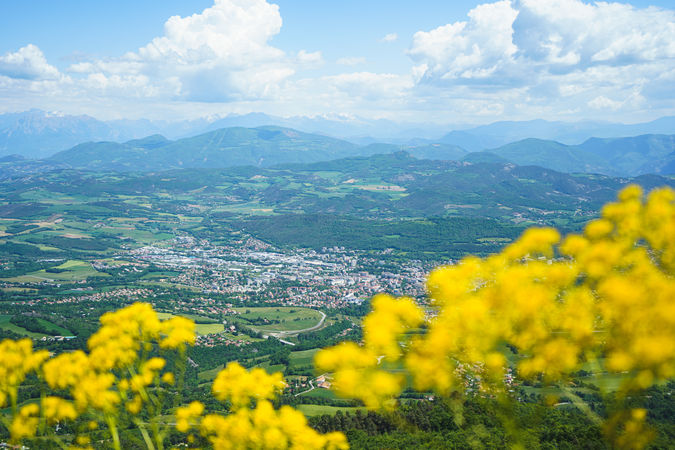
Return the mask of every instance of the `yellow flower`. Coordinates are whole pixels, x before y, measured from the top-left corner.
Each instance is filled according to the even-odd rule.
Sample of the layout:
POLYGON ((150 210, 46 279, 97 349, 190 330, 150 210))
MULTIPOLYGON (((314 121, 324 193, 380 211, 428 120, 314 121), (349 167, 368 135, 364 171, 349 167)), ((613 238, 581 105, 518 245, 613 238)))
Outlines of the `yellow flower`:
MULTIPOLYGON (((415 337, 405 334, 409 328, 418 326, 421 314, 411 301, 382 295, 373 298, 373 311, 363 320, 364 338, 363 347, 349 342, 316 353, 315 364, 320 371, 332 372, 334 387, 340 395, 362 399, 369 408, 380 408, 396 397, 402 388, 393 373, 378 366, 378 359, 403 360, 415 387, 421 390, 433 389, 444 395, 462 391, 466 374, 480 381, 480 391, 504 391, 505 343, 515 347, 518 353, 517 367, 521 375, 556 382, 579 370, 582 360, 605 355, 599 362, 603 371, 626 373, 622 392, 644 389, 675 375, 675 191, 669 188, 655 190, 644 200, 641 188, 631 185, 619 194, 618 201, 604 206, 601 218, 590 222, 582 235, 569 235, 560 244, 560 235, 553 229, 530 229, 500 253, 486 258, 466 257, 456 265, 439 267, 430 274, 427 284, 434 318, 426 321, 425 332, 415 337)), ((621 418, 625 423, 624 444, 644 428, 638 415, 621 418)), ((638 438, 638 447, 648 441, 638 438)))
POLYGON ((47 396, 42 401, 43 414, 49 423, 54 423, 68 419, 72 420, 76 419, 78 415, 76 410, 72 403, 61 398, 52 396, 47 396))
POLYGON ((128 411, 132 414, 136 415, 141 411, 142 405, 142 400, 140 396, 139 395, 135 395, 131 400, 127 402, 125 406, 128 411))
POLYGON ((183 317, 177 316, 161 323, 162 333, 166 335, 160 342, 160 347, 165 348, 172 348, 177 349, 184 348, 186 344, 193 345, 195 341, 195 329, 194 322, 183 317))
POLYGON ((108 370, 126 367, 136 361, 138 352, 141 348, 141 343, 158 339, 163 325, 159 320, 157 315, 150 304, 144 303, 136 303, 132 305, 117 311, 105 313, 100 319, 102 326, 95 334, 90 337, 88 343, 91 365, 99 370, 108 370))
POLYGON ((26 374, 35 371, 50 354, 45 350, 33 352, 32 347, 32 341, 29 339, 23 339, 16 341, 9 339, 5 339, 0 344, 0 407, 3 406, 8 396, 15 397, 17 387, 24 381, 26 374))
POLYGON ((19 412, 14 418, 10 426, 10 434, 13 441, 18 442, 25 438, 32 437, 35 435, 39 421, 39 408, 37 404, 29 404, 21 408, 19 412))
POLYGON ((281 373, 269 374, 263 369, 257 368, 248 371, 236 362, 231 362, 227 364, 226 368, 219 372, 214 381, 212 390, 215 397, 222 401, 228 400, 234 405, 239 406, 248 405, 252 399, 256 399, 260 400, 273 398, 276 394, 282 390, 285 385, 281 373))
POLYGON ((189 405, 185 407, 178 407, 175 414, 176 418, 176 429, 181 432, 184 433, 188 431, 193 423, 200 417, 203 412, 204 408, 203 403, 196 401, 192 401, 189 405))
POLYGON ((173 385, 175 382, 175 378, 173 373, 171 372, 167 372, 163 374, 161 378, 162 382, 169 385, 173 385))

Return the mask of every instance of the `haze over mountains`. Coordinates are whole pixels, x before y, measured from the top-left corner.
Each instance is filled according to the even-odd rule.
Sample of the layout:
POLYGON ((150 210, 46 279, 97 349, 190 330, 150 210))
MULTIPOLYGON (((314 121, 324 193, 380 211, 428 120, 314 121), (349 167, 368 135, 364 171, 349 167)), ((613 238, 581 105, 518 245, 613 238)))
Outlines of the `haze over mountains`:
POLYGON ((158 135, 123 143, 107 142, 84 143, 51 156, 47 161, 72 168, 88 170, 139 171, 154 171, 184 168, 220 168, 247 165, 266 167, 287 163, 307 163, 332 160, 343 157, 393 153, 402 150, 419 159, 442 160, 461 160, 469 162, 509 162, 519 165, 533 165, 568 173, 578 172, 597 173, 616 176, 634 176, 651 173, 668 175, 675 174, 675 135, 645 135, 623 138, 592 138, 578 145, 566 145, 558 142, 531 138, 515 142, 483 152, 469 152, 458 146, 443 143, 415 145, 373 144, 361 146, 342 140, 280 127, 267 126, 255 128, 236 127, 220 129, 193 137, 172 141, 158 135))
POLYGON ((308 133, 325 135, 346 140, 361 145, 384 143, 413 146, 438 143, 461 147, 470 152, 494 148, 528 138, 551 140, 570 145, 580 144, 591 137, 604 138, 634 136, 645 134, 673 134, 675 130, 675 117, 665 117, 649 122, 631 125, 599 122, 581 122, 573 123, 538 120, 518 122, 499 122, 478 126, 442 125, 430 123, 399 123, 384 119, 373 120, 356 117, 297 117, 283 118, 260 113, 233 115, 217 119, 211 118, 177 121, 151 121, 146 119, 101 121, 86 115, 73 116, 34 109, 20 113, 0 114, 0 157, 12 154, 18 154, 28 158, 43 158, 82 143, 103 141, 122 142, 159 134, 171 139, 190 137, 224 128, 237 127, 252 128, 264 126, 274 126, 293 129, 308 133))

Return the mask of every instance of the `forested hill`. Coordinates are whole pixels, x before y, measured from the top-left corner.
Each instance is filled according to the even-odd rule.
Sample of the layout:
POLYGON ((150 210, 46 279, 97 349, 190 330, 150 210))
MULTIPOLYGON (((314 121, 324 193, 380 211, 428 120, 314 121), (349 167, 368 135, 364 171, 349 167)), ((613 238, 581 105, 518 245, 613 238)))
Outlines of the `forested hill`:
POLYGON ((94 170, 140 171, 165 170, 175 168, 224 167, 243 165, 268 166, 284 162, 309 162, 332 159, 341 155, 355 154, 357 146, 348 142, 323 136, 304 133, 294 130, 276 127, 244 128, 237 127, 221 129, 193 137, 172 141, 157 135, 124 143, 108 142, 95 142, 85 143, 54 155, 49 160, 58 163, 63 163, 75 168, 94 170))
POLYGON ((339 158, 394 153, 402 150, 419 159, 478 162, 486 160, 490 162, 505 161, 520 165, 535 165, 566 173, 599 173, 615 176, 635 176, 652 173, 667 175, 675 174, 675 135, 648 135, 606 139, 592 138, 578 145, 566 145, 555 141, 529 138, 486 150, 490 155, 480 152, 469 153, 462 147, 446 143, 432 143, 401 145, 378 143, 362 146, 322 135, 305 133, 287 128, 266 126, 255 128, 225 128, 188 138, 171 141, 158 134, 122 143, 112 142, 87 142, 56 154, 41 163, 86 170, 141 171, 155 171, 182 168, 222 168, 247 165, 269 167, 280 164, 321 162, 339 158))
POLYGON ((110 214, 133 210, 155 212, 164 210, 194 212, 200 215, 245 216, 253 215, 316 214, 347 215, 388 220, 429 217, 484 217, 516 223, 544 223, 561 226, 571 223, 581 223, 597 213, 602 204, 614 198, 616 192, 629 183, 639 183, 647 189, 663 185, 675 185, 673 178, 651 175, 634 178, 622 178, 585 174, 572 175, 534 166, 518 166, 508 163, 477 163, 415 159, 404 151, 391 154, 352 158, 307 164, 290 164, 267 168, 249 166, 220 169, 183 169, 160 172, 136 173, 86 172, 64 169, 40 171, 28 165, 24 173, 11 163, 0 164, 0 184, 0 189, 11 203, 1 207, 0 216, 12 215, 16 208, 31 207, 58 214, 68 206, 55 206, 56 198, 46 202, 37 192, 45 191, 48 198, 63 196, 100 208, 111 209, 110 214), (132 202, 122 196, 132 196, 138 200, 132 202))
POLYGON ((651 173, 670 175, 675 174, 675 135, 642 135, 640 136, 608 139, 592 138, 578 145, 567 145, 554 141, 535 139, 526 139, 489 150, 493 154, 519 165, 537 165, 551 169, 570 173, 575 172, 600 173, 617 176, 634 176, 651 173))

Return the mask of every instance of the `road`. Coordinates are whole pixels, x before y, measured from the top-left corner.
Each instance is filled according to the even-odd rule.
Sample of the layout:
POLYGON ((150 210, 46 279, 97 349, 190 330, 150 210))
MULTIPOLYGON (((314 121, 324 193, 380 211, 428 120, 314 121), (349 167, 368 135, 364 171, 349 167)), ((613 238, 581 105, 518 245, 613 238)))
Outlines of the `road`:
POLYGON ((268 332, 264 334, 270 336, 277 338, 282 342, 289 345, 296 345, 288 341, 284 341, 283 338, 287 337, 294 336, 301 333, 314 331, 322 327, 327 316, 324 312, 318 311, 322 316, 319 322, 315 325, 311 327, 299 330, 286 331, 274 332, 268 332))

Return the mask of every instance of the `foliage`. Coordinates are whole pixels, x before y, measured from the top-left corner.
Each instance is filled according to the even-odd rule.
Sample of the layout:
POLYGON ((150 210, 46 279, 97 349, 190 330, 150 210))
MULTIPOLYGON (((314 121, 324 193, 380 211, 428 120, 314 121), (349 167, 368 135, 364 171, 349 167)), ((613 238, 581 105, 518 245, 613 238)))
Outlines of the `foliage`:
POLYGON ((197 400, 181 407, 181 398, 186 348, 195 342, 194 322, 184 317, 175 317, 161 322, 149 303, 136 303, 125 308, 101 315, 101 328, 88 339, 88 353, 78 350, 49 358, 49 353, 44 350, 34 352, 29 338, 16 341, 8 339, 0 342, 0 407, 11 406, 11 417, 0 415, 3 425, 8 429, 12 444, 49 442, 63 447, 75 445, 80 448, 89 444, 93 430, 104 424, 116 450, 131 444, 130 437, 125 435, 122 424, 133 423, 138 429, 148 449, 161 449, 168 438, 177 432, 183 434, 183 440, 194 441, 196 432, 216 449, 253 447, 344 448, 347 442, 341 433, 319 434, 308 426, 304 415, 288 406, 275 411, 271 402, 284 385, 281 373, 269 375, 261 368, 248 371, 237 363, 231 363, 216 376, 212 391, 213 397, 231 406, 229 415, 208 414, 203 416, 204 405, 197 400), (19 388, 28 376, 42 380, 42 393, 38 402, 30 401, 20 404, 19 388), (59 426, 66 426, 72 433, 55 433, 59 426), (173 405, 166 405, 166 400, 173 398, 173 405))
MULTIPOLYGON (((483 395, 507 398, 508 345, 516 349, 519 359, 515 366, 520 377, 560 384, 564 389, 566 380, 585 365, 596 366, 596 371, 625 374, 618 394, 619 400, 675 376, 675 251, 675 191, 667 188, 655 190, 644 201, 639 186, 631 186, 619 193, 619 201, 605 206, 601 218, 588 224, 583 235, 570 235, 563 240, 555 229, 531 229, 500 253, 483 259, 468 256, 457 265, 437 268, 429 277, 428 284, 433 310, 429 319, 424 319, 424 311, 408 298, 395 299, 381 294, 372 301, 373 310, 364 320, 364 344, 344 343, 316 354, 315 362, 319 370, 334 372, 334 387, 341 395, 362 399, 369 408, 393 408, 405 384, 405 375, 386 370, 380 363, 403 364, 415 388, 422 391, 431 389, 445 396, 466 395, 466 379, 476 380, 483 395), (408 333, 423 323, 428 327, 424 334, 408 333)), ((577 395, 566 391, 567 396, 596 423, 602 423, 606 437, 617 447, 640 448, 647 444, 652 435, 646 424, 646 410, 634 407, 621 408, 607 419, 590 410, 577 395)))

